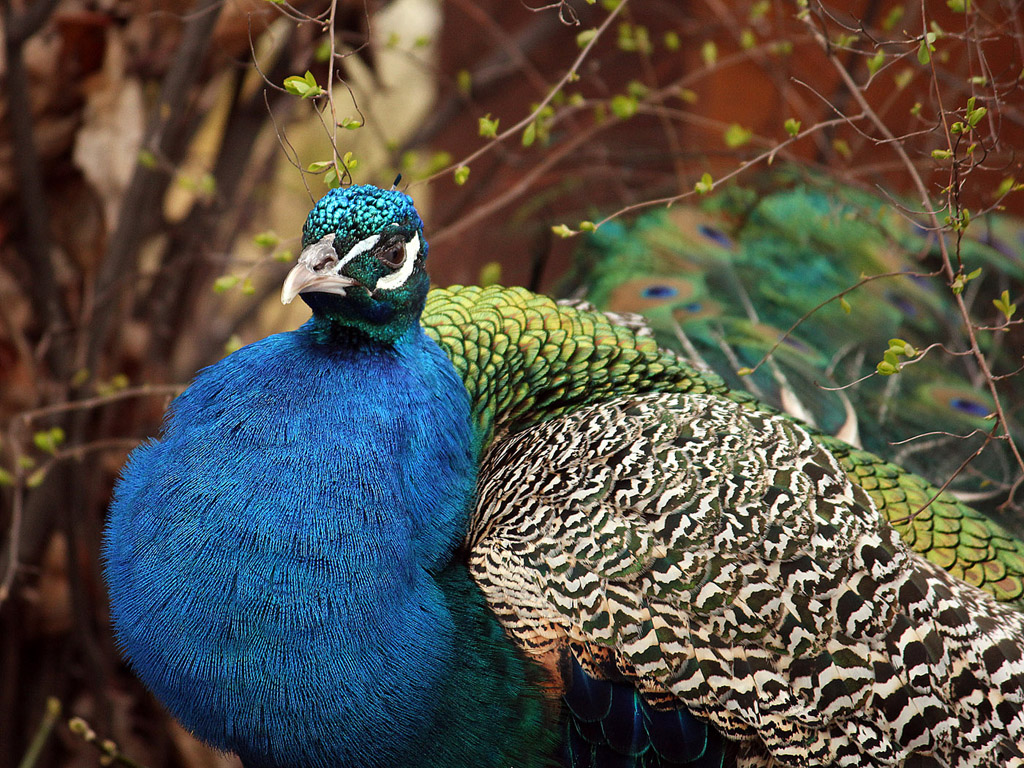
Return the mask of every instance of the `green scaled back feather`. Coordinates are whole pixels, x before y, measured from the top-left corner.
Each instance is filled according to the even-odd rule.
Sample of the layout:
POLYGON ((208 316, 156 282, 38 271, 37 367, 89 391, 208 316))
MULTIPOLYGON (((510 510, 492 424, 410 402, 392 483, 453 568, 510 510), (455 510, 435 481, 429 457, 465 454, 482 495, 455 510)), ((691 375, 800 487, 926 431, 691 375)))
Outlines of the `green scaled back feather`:
MULTIPOLYGON (((638 335, 600 313, 562 305, 522 289, 456 287, 430 291, 422 320, 428 334, 447 352, 470 392, 481 451, 498 436, 513 433, 613 396, 654 392, 706 393, 724 396, 758 411, 776 412, 742 390, 730 390, 719 377, 698 371, 671 353, 661 350, 653 337, 638 335)), ((910 546, 933 562, 1004 601, 1020 601, 1024 592, 1024 545, 998 524, 944 492, 923 512, 917 512, 938 490, 924 479, 820 431, 810 430, 813 438, 835 456, 851 480, 866 490, 881 512, 910 546)))

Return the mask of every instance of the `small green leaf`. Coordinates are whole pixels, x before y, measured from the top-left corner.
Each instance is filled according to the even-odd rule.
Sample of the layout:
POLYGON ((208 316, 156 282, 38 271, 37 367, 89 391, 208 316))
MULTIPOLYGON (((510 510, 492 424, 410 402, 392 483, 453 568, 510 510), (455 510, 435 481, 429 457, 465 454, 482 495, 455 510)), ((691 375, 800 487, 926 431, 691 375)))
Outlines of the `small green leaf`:
POLYGON ((333 166, 333 161, 317 161, 309 164, 307 171, 315 173, 319 173, 333 166))
POLYGON ((525 148, 530 146, 536 141, 537 125, 536 120, 527 125, 522 136, 522 144, 525 148))
POLYGON ((55 427, 50 429, 37 432, 33 435, 33 442, 36 448, 44 453, 55 454, 58 448, 65 438, 65 432, 59 427, 55 427))
POLYGON ((983 107, 978 107, 978 108, 969 110, 966 115, 968 124, 972 127, 976 126, 979 121, 987 114, 987 108, 983 107))
POLYGON ((632 80, 627 85, 627 91, 629 95, 639 100, 644 98, 649 94, 650 90, 648 86, 637 80, 632 80))
POLYGON ((712 66, 717 62, 718 54, 717 46, 715 42, 710 40, 704 42, 701 48, 701 56, 706 66, 712 66))
POLYGON ((741 31, 740 38, 740 47, 744 50, 748 50, 754 47, 757 43, 756 36, 752 30, 748 28, 746 28, 741 31))
POLYGON ((873 76, 881 69, 885 62, 885 55, 883 51, 879 50, 876 54, 867 60, 867 65, 870 75, 873 76))
POLYGON ((1003 290, 1000 297, 992 302, 995 307, 1005 316, 1007 322, 1010 322, 1017 309, 1017 304, 1010 302, 1009 290, 1003 290))
POLYGON ((273 255, 274 260, 280 262, 284 263, 288 263, 292 261, 294 256, 292 250, 288 249, 284 249, 277 252, 273 255))
POLYGON ((150 169, 156 168, 157 164, 157 160, 156 156, 152 151, 145 149, 140 149, 137 155, 138 163, 144 167, 150 169))
POLYGON ((849 301, 844 297, 840 297, 840 306, 845 313, 849 315, 852 311, 852 307, 849 301))
POLYGON ((931 59, 931 55, 935 50, 934 42, 938 35, 934 32, 927 32, 921 42, 917 53, 917 57, 920 64, 927 65, 931 59))
POLYGON ((597 35, 597 29, 589 29, 578 33, 576 36, 576 43, 579 48, 584 48, 597 35))
POLYGON ((713 179, 710 173, 705 172, 699 181, 695 183, 694 190, 700 195, 708 194, 713 189, 713 179))
POLYGON ((456 85, 458 92, 467 98, 471 93, 472 87, 472 77, 470 72, 464 68, 458 71, 456 78, 456 85))
POLYGON ((45 478, 47 471, 47 467, 41 467, 26 478, 26 487, 33 489, 41 486, 45 478))
POLYGON ((432 154, 427 165, 427 175, 432 175, 440 171, 444 168, 451 164, 452 158, 451 154, 446 151, 439 151, 432 154))
POLYGON ((331 57, 332 51, 330 37, 325 36, 317 46, 314 55, 314 60, 319 63, 326 63, 331 57))
POLYGON ((571 237, 571 236, 576 233, 563 223, 551 227, 552 232, 556 235, 563 238, 571 237))
POLYGON ((255 287, 253 282, 251 278, 245 278, 242 284, 241 291, 244 295, 255 295, 255 287))
POLYGON ((948 159, 952 156, 952 152, 948 150, 942 149, 936 149, 931 152, 931 156, 933 159, 940 160, 948 159))
POLYGON ((254 244, 260 247, 275 247, 279 242, 279 237, 274 231, 265 231, 254 236, 254 244))
POLYGON ((501 284, 501 263, 497 261, 491 261, 484 264, 481 268, 479 278, 479 286, 486 287, 501 284))
POLYGON ((894 75, 893 80, 898 90, 902 90, 906 88, 913 79, 915 74, 913 69, 909 68, 905 68, 894 75))
POLYGON ((680 35, 676 32, 671 30, 666 32, 663 39, 665 48, 670 51, 677 51, 681 46, 681 40, 680 35))
POLYGON ((200 176, 196 189, 202 195, 209 197, 213 195, 216 191, 216 180, 212 173, 206 172, 200 176))
POLYGON ((882 28, 886 31, 891 31, 899 23, 903 16, 905 11, 902 5, 895 5, 888 13, 882 22, 882 28))
POLYGON ((223 275, 215 279, 213 286, 214 293, 224 293, 235 286, 239 282, 240 278, 234 275, 223 275))
POLYGON ((10 486, 14 484, 14 478, 12 474, 4 468, 0 467, 0 486, 10 486))
POLYGON ((791 136, 795 137, 799 134, 801 127, 801 121, 797 120, 794 118, 788 118, 784 124, 785 131, 791 136))
POLYGON ((883 376, 889 376, 898 372, 899 368, 887 362, 883 361, 877 364, 876 369, 877 373, 883 376))
POLYGON ((291 76, 285 79, 283 85, 287 92, 305 99, 311 99, 321 95, 325 92, 308 69, 304 76, 291 76))
POLYGON ((962 14, 966 13, 969 8, 970 0, 946 0, 946 4, 953 12, 962 14))
POLYGON ((910 110, 910 114, 914 116, 919 116, 923 107, 922 103, 918 101, 914 104, 910 110))
POLYGON ((736 123, 732 123, 724 133, 723 138, 726 144, 730 148, 737 148, 749 143, 753 134, 752 130, 747 129, 736 123))
POLYGON ((470 167, 462 165, 455 169, 454 174, 453 174, 456 185, 461 186, 465 184, 468 179, 470 172, 470 167))
POLYGON ((621 51, 633 52, 639 49, 635 38, 633 34, 633 26, 627 22, 619 23, 618 32, 617 45, 621 51))
POLYGON ((638 106, 638 102, 636 98, 623 94, 616 94, 610 101, 609 105, 612 112, 618 117, 623 119, 627 119, 631 117, 636 113, 638 106))
POLYGON ((479 119, 479 135, 484 138, 496 138, 498 133, 499 119, 491 119, 490 113, 479 119))
POLYGON ((18 467, 23 470, 29 470, 33 469, 36 465, 36 460, 29 456, 21 456, 18 460, 18 467))
MULTIPOLYGON (((917 58, 920 64, 925 65, 929 63, 931 58, 929 47, 926 42, 922 40, 918 49, 917 58)), ((880 374, 881 370, 879 370, 880 374)))
POLYGON ((339 124, 339 126, 347 130, 355 130, 361 128, 364 124, 362 121, 353 119, 345 116, 339 124))
POLYGON ((832 145, 833 149, 841 156, 845 159, 849 159, 852 153, 848 143, 844 139, 838 138, 833 140, 832 145))
POLYGON ((1014 176, 1011 176, 1004 178, 997 188, 995 193, 997 198, 1000 198, 1012 192, 1021 191, 1024 187, 1024 183, 1017 183, 1014 176))
POLYGON ((596 226, 593 221, 585 220, 580 222, 578 226, 578 230, 582 232, 592 232, 596 231, 596 226))
POLYGON ((240 349, 243 345, 241 337, 237 334, 233 334, 225 344, 224 349, 226 354, 231 354, 240 349))

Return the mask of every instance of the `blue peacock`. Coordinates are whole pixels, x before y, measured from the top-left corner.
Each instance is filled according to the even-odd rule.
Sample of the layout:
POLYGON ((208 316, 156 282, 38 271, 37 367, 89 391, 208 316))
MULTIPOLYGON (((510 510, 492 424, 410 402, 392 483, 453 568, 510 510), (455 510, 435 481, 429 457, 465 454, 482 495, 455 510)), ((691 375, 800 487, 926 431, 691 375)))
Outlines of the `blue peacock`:
POLYGON ((921 511, 936 489, 918 476, 764 404, 665 350, 639 322, 515 289, 463 287, 429 291, 423 225, 410 199, 399 191, 353 186, 330 191, 308 214, 299 261, 284 283, 283 301, 302 296, 313 315, 301 328, 248 345, 201 372, 169 408, 160 437, 133 452, 116 487, 103 547, 113 623, 122 652, 143 682, 199 739, 240 756, 246 768, 628 766, 1024 766, 1024 544, 946 492, 921 511))

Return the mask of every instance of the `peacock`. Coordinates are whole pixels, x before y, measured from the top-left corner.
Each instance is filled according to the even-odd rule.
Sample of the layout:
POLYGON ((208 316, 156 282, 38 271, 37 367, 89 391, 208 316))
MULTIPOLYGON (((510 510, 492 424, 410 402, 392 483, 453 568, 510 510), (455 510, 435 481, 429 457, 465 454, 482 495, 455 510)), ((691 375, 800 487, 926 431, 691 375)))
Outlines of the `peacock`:
POLYGON ((665 349, 641 322, 509 287, 429 289, 423 224, 410 198, 396 189, 350 186, 329 191, 312 209, 303 228, 301 256, 283 284, 282 301, 302 297, 313 315, 302 327, 249 344, 202 371, 169 408, 159 437, 133 451, 115 488, 102 546, 112 621, 119 646, 135 673, 186 728, 214 747, 238 753, 246 768, 481 767, 1024 766, 1024 543, 946 492, 915 475, 775 408, 665 349))
MULTIPOLYGON (((789 168, 728 186, 698 205, 679 205, 646 214, 632 221, 609 221, 586 239, 561 290, 611 312, 641 314, 659 342, 702 368, 720 373, 728 384, 849 443, 886 457, 939 485, 944 484, 971 504, 1019 528, 1024 508, 1012 492, 1022 473, 1006 440, 985 440, 993 431, 994 403, 974 357, 957 353, 969 348, 966 330, 940 269, 938 237, 892 201, 824 177, 789 168), (877 376, 876 369, 892 339, 904 340, 915 351, 895 375, 877 376)), ((1024 225, 1009 215, 990 214, 971 223, 959 237, 943 234, 952 257, 969 275, 978 269, 963 295, 975 321, 991 328, 1006 324, 992 302, 1005 290, 1014 297, 1024 293, 1024 225)), ((1010 325, 1011 332, 977 334, 994 372, 1011 373, 1021 367, 1024 337, 1010 325)), ((1013 394, 1019 383, 1010 375, 999 380, 1010 435, 1024 446, 1024 400, 1013 394)))

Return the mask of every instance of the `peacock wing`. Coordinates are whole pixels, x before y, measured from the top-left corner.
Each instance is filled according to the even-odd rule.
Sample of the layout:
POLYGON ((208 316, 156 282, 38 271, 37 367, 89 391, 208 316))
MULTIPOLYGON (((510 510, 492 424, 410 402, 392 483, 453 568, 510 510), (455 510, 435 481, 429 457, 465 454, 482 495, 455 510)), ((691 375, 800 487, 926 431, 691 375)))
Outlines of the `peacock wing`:
POLYGON ((934 754, 951 766, 1024 765, 1024 662, 1017 640, 1024 635, 1023 616, 912 552, 882 520, 870 497, 806 431, 786 417, 746 407, 714 394, 657 392, 609 399, 544 422, 492 443, 481 463, 478 506, 468 541, 470 569, 496 615, 527 654, 541 660, 566 656, 594 678, 627 680, 659 711, 684 708, 743 746, 744 760, 794 766, 897 765, 914 753, 934 754))
MULTIPOLYGON (((729 389, 718 376, 698 369, 660 346, 648 332, 638 333, 635 317, 619 325, 620 317, 563 305, 523 289, 494 287, 456 287, 431 291, 423 317, 425 329, 447 353, 470 394, 478 446, 481 451, 496 440, 593 403, 617 397, 652 392, 709 393, 728 398, 751 410, 775 411, 741 390, 729 389)), ((994 521, 906 470, 830 435, 808 428, 813 440, 827 449, 839 462, 851 481, 868 492, 879 514, 890 522, 915 551, 962 579, 1006 601, 1020 601, 1024 590, 1024 545, 994 521)))

